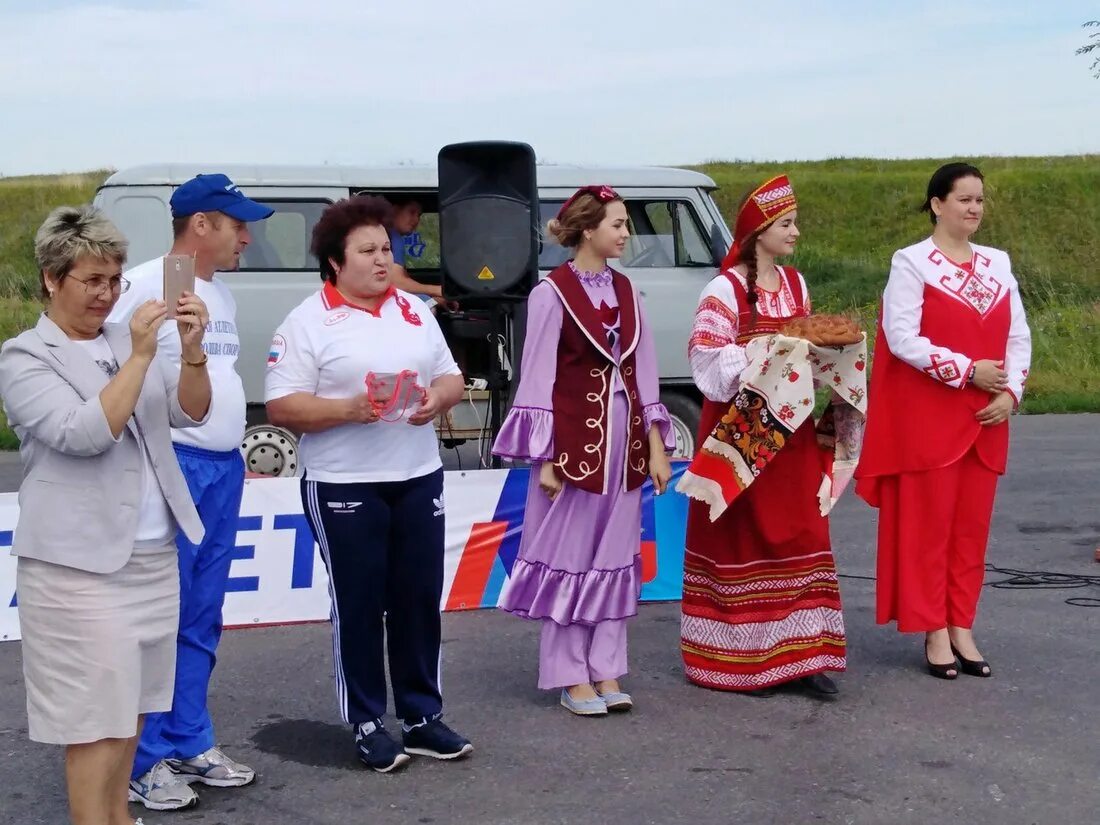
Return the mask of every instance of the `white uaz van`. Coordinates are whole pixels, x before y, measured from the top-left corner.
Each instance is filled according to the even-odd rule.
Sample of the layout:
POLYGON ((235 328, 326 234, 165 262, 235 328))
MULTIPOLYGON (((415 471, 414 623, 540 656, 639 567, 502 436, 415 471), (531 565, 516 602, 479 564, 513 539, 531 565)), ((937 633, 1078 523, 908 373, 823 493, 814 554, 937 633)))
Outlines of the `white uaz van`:
MULTIPOLYGON (((355 193, 378 194, 400 200, 415 197, 424 207, 419 231, 406 240, 406 268, 411 276, 426 283, 440 283, 437 176, 435 167, 280 166, 231 164, 170 164, 133 167, 113 174, 98 190, 94 202, 112 219, 130 241, 129 261, 133 266, 168 252, 172 241, 169 200, 175 187, 198 174, 218 172, 228 175, 248 197, 272 207, 274 216, 251 226, 252 241, 242 256, 240 270, 222 275, 236 297, 241 350, 238 361, 249 406, 249 430, 242 448, 250 471, 290 476, 298 470, 293 436, 265 423, 263 400, 264 373, 271 336, 290 310, 320 285, 318 263, 309 252, 311 232, 325 206, 355 193)), ((611 264, 626 273, 640 290, 656 343, 662 399, 674 419, 678 455, 693 455, 701 399, 692 382, 687 357, 687 344, 698 297, 730 245, 731 235, 711 195, 716 183, 704 174, 673 168, 598 168, 540 165, 537 170, 541 227, 554 216, 566 198, 582 185, 609 184, 623 196, 629 214, 631 237, 623 256, 611 264)), ((485 429, 484 395, 471 384, 469 402, 458 405, 440 431, 441 437, 453 440, 475 438, 485 429)), ((546 237, 542 243, 538 265, 544 275, 567 259, 567 251, 546 237)), ((461 363, 477 362, 477 353, 460 354, 465 343, 450 341, 461 363)))

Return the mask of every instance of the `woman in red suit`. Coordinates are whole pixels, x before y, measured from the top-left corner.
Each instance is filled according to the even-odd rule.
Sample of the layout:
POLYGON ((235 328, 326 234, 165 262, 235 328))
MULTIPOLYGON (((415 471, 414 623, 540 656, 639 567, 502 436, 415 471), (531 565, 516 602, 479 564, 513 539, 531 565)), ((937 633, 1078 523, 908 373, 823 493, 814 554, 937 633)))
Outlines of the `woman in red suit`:
POLYGON ((984 561, 997 480, 1005 470, 1008 447, 1008 415, 1019 405, 1030 362, 1030 333, 1007 253, 969 241, 980 226, 984 210, 983 177, 975 166, 953 162, 938 169, 929 182, 924 210, 929 211, 934 228, 932 237, 895 253, 883 298, 873 366, 866 433, 857 478, 857 493, 880 512, 878 535, 877 622, 895 621, 900 632, 924 632, 928 670, 938 678, 955 679, 959 672, 988 677, 993 673, 975 645, 972 628, 984 575, 984 561))

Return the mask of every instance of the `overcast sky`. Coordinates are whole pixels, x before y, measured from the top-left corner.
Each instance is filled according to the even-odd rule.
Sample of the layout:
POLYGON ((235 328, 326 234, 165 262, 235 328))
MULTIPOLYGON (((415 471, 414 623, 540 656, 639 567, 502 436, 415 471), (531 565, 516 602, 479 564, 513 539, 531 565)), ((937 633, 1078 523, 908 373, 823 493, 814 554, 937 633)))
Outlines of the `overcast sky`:
POLYGON ((841 156, 940 157, 951 155, 1068 154, 1100 151, 1100 83, 1073 50, 1088 41, 1084 21, 1100 17, 1100 3, 1075 0, 853 0, 772 2, 733 0, 400 0, 0 0, 0 175, 123 167, 151 161, 180 161, 385 164, 400 162, 433 163, 441 145, 461 140, 508 139, 530 142, 542 162, 601 164, 688 164, 713 159, 794 160, 841 156))

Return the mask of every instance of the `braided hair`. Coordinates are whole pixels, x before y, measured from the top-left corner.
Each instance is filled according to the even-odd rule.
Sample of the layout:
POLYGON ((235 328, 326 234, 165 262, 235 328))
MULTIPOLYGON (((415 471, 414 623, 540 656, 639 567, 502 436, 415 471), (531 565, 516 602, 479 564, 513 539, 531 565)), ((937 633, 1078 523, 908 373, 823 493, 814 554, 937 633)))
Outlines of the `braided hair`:
POLYGON ((745 264, 747 268, 746 278, 747 300, 750 306, 752 327, 756 325, 758 314, 757 304, 759 300, 759 294, 756 287, 758 272, 756 244, 761 232, 759 231, 751 234, 742 242, 739 256, 740 262, 745 264))

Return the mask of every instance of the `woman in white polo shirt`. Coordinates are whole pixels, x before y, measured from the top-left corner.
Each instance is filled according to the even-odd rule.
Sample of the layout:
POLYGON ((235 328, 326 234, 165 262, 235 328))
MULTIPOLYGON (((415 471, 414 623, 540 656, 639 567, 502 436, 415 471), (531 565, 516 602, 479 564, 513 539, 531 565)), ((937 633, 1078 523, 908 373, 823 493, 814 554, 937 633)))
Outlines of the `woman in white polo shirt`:
POLYGON ((302 434, 299 453, 306 473, 301 486, 305 511, 330 575, 336 680, 343 719, 354 726, 359 759, 376 771, 387 772, 408 762, 410 753, 449 760, 467 755, 473 746, 443 723, 439 676, 444 543, 443 471, 432 421, 460 401, 465 384, 432 314, 423 302, 389 284, 392 255, 388 233, 392 207, 381 197, 357 197, 329 206, 314 229, 311 249, 320 262, 323 287, 291 311, 275 335, 269 354, 265 393, 269 421, 302 434), (417 387, 407 407, 400 401, 389 410, 378 392, 367 392, 368 375, 378 378, 414 372, 417 387), (386 710, 385 649, 386 643, 397 716, 403 721, 403 748, 383 728, 382 717, 386 710))

